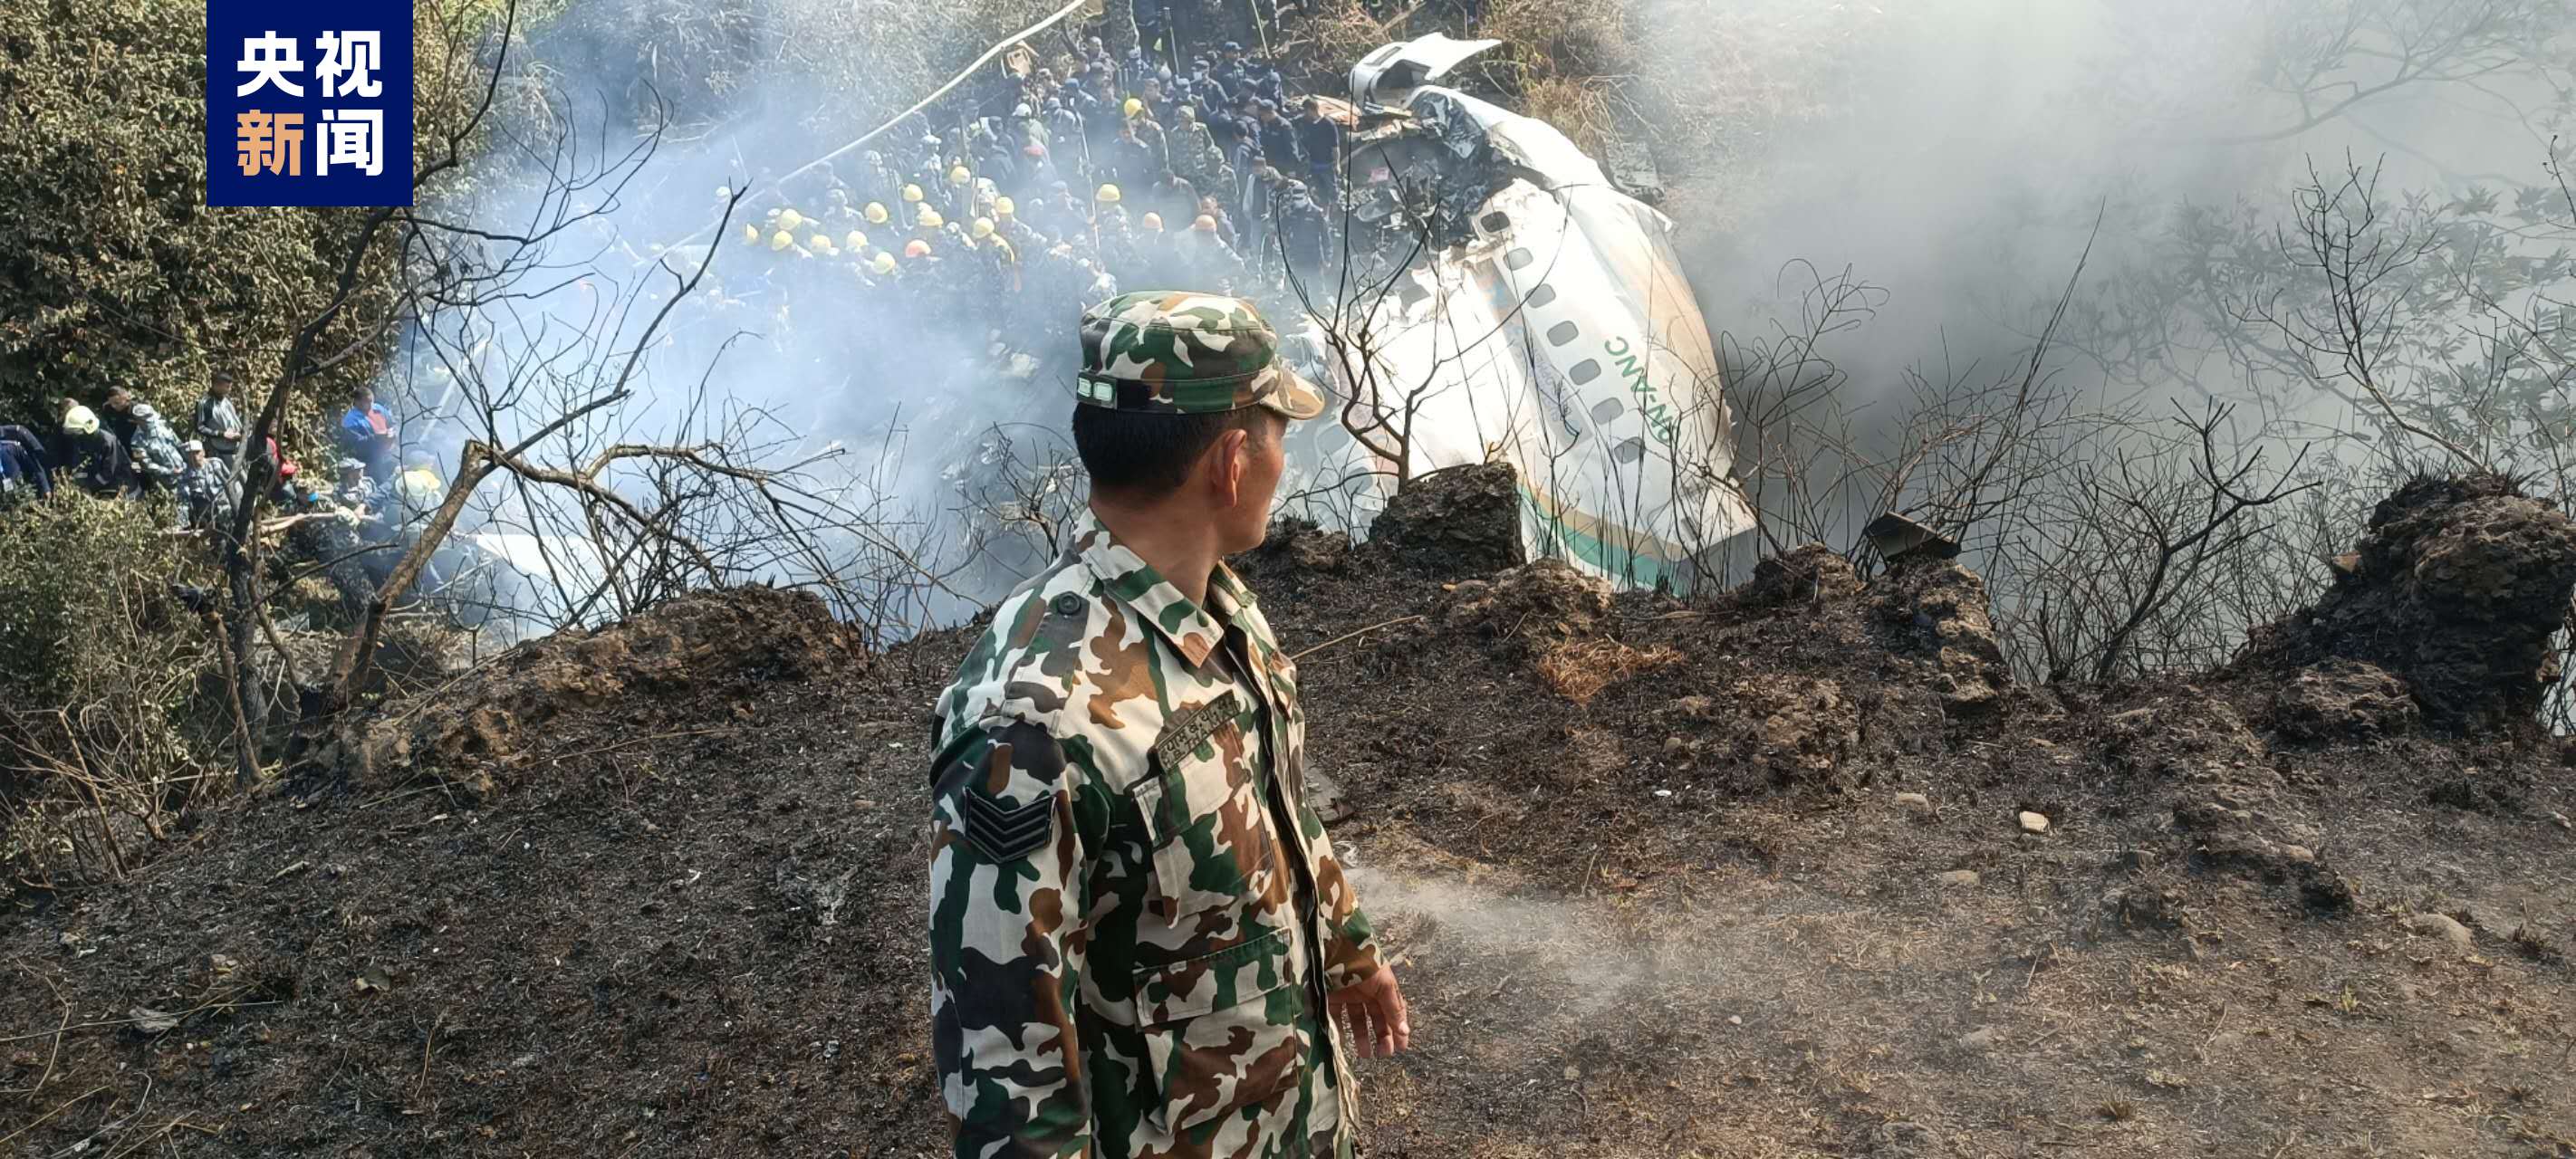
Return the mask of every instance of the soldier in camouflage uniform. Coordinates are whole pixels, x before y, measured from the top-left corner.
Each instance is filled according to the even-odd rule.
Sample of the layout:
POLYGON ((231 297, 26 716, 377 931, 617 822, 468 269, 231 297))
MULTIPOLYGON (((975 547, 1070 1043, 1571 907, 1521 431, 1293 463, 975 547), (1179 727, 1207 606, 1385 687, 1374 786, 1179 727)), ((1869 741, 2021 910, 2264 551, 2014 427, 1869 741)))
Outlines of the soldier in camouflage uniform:
POLYGON ((936 707, 930 933, 934 1048, 960 1159, 1348 1159, 1357 1118, 1348 1058, 1399 1051, 1410 1037, 1401 995, 1303 787, 1303 722, 1295 671, 1242 582, 1218 560, 1260 543, 1283 465, 1286 422, 1320 414, 1324 399, 1276 358, 1276 336, 1247 301, 1201 294, 1146 291, 1115 297, 1085 312, 1074 442, 1093 483, 1092 513, 1065 554, 1004 601, 936 707))

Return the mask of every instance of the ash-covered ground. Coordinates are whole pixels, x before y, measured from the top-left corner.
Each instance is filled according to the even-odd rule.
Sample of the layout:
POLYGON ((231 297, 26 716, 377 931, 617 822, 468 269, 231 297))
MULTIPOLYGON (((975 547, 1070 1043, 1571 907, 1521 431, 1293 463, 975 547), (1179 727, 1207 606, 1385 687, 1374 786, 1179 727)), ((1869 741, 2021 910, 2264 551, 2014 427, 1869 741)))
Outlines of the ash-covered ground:
MULTIPOLYGON (((2567 1156, 2576 1153, 2576 867, 2569 745, 2530 726, 2548 636, 2576 578, 2576 528, 2497 482, 2422 482, 2385 503, 2319 606, 2267 630, 2225 671, 2121 687, 2018 688, 2000 661, 1975 575, 1935 562, 1863 579, 1820 548, 1770 562, 1747 588, 1704 602, 1605 593, 1548 563, 1492 570, 1476 497, 1512 493, 1474 469, 1424 481, 1379 543, 1286 527, 1243 565, 1305 674, 1312 762, 1413 1001, 1416 1051, 1362 1067, 1368 1153, 1380 1156, 2567 1156)), ((622 626, 543 641, 364 722, 279 789, 204 818, 122 882, 18 890, 0 927, 0 1140, 20 1155, 942 1155, 925 1026, 925 709, 969 639, 950 631, 870 655, 805 596, 741 589, 689 597, 622 626)))

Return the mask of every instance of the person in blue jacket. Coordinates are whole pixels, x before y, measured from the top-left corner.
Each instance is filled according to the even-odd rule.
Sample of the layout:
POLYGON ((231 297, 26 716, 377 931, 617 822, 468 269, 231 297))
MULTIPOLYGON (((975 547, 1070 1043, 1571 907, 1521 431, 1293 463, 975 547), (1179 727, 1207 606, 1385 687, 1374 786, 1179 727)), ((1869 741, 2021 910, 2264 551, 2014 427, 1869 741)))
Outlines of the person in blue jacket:
POLYGON ((398 427, 389 412, 374 400, 371 388, 361 384, 350 391, 351 405, 341 417, 338 438, 344 454, 365 464, 367 476, 379 484, 390 484, 395 473, 398 427))

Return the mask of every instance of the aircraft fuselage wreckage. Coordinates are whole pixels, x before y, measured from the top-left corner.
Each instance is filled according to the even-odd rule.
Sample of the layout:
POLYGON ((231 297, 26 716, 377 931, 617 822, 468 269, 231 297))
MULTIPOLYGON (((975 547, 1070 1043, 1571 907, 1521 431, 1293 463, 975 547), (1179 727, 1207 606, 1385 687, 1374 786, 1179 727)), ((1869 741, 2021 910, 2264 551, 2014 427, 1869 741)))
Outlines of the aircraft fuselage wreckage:
POLYGON ((1381 498, 1393 490, 1399 448, 1409 475, 1484 461, 1509 462, 1521 476, 1523 542, 1531 558, 1554 556, 1624 586, 1688 588, 1699 578, 1694 558, 1754 525, 1751 511, 1731 472, 1731 427, 1712 339, 1669 243, 1671 219, 1616 188, 1600 166, 1552 126, 1431 82, 1498 40, 1459 41, 1437 34, 1376 49, 1350 71, 1356 125, 1347 166, 1354 218, 1422 239, 1400 267, 1354 270, 1330 305, 1320 293, 1302 353, 1317 381, 1334 388, 1343 421, 1302 424, 1291 451, 1309 480, 1328 481, 1370 471, 1381 498))

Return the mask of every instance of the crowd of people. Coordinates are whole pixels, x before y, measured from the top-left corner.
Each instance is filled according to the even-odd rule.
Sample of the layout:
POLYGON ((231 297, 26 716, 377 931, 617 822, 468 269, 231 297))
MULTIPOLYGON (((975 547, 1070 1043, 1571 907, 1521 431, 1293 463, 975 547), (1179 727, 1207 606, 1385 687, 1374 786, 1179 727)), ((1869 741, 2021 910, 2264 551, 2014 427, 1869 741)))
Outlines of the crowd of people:
POLYGON ((55 420, 44 430, 24 424, 0 425, 0 512, 74 492, 105 500, 143 504, 161 512, 168 531, 219 543, 231 534, 246 478, 270 479, 272 511, 291 516, 289 546, 320 564, 351 608, 364 604, 446 496, 434 459, 423 450, 401 451, 398 424, 367 387, 354 388, 325 441, 338 453, 331 479, 315 480, 271 438, 245 451, 249 433, 232 374, 215 372, 184 424, 177 424, 124 387, 108 388, 92 404, 74 396, 54 401, 55 420))
POLYGON ((1292 99, 1278 67, 1230 41, 1175 68, 1134 49, 1121 61, 1092 36, 1050 65, 1033 67, 963 97, 940 122, 921 115, 889 135, 905 139, 793 176, 737 224, 738 245, 773 258, 765 263, 725 262, 717 301, 847 302, 863 317, 902 318, 909 310, 965 307, 1023 348, 1066 347, 1080 307, 1126 289, 1182 287, 1273 299, 1289 298, 1292 277, 1319 295, 1338 250, 1338 196, 1349 133, 1347 105, 1312 97, 1292 99))

